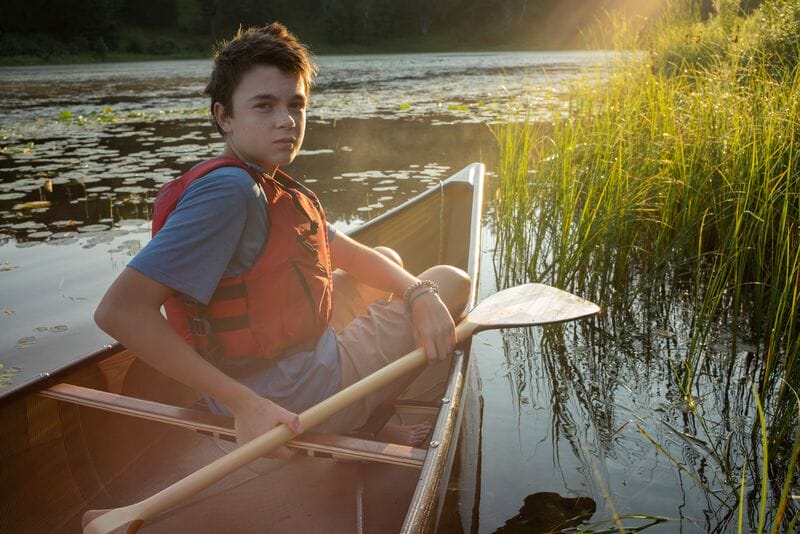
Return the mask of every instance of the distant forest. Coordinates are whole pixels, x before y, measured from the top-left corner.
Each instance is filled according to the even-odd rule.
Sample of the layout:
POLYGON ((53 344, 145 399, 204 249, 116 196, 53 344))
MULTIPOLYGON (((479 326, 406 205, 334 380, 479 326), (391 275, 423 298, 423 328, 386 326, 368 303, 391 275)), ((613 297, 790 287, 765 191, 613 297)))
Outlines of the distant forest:
MULTIPOLYGON (((624 9, 635 15, 651 11, 664 0, 250 0, 4 0, 0 25, 0 57, 27 57, 48 60, 70 55, 103 57, 107 55, 190 56, 208 55, 214 42, 231 35, 240 24, 257 25, 276 20, 284 22, 317 52, 340 51, 451 49, 510 48, 574 48, 582 45, 582 31, 594 24, 607 10, 624 9)), ((705 16, 713 13, 715 2, 711 0, 686 0, 687 7, 697 9, 705 16)), ((741 0, 742 7, 749 10, 760 2, 756 0, 741 0)))

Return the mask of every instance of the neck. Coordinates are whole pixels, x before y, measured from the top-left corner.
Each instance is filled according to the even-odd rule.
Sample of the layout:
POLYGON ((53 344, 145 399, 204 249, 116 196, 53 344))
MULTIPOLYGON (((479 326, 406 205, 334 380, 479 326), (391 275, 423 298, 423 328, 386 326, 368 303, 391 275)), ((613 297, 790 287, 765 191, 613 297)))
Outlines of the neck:
POLYGON ((274 178, 280 165, 256 160, 251 160, 242 156, 240 152, 230 143, 226 143, 222 156, 229 158, 237 159, 247 164, 255 164, 266 174, 271 177, 274 178))

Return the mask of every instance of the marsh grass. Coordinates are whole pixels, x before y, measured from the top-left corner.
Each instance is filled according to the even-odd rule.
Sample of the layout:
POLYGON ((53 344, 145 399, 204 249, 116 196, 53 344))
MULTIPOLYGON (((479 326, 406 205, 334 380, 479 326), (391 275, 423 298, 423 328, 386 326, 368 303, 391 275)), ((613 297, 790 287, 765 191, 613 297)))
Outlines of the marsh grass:
POLYGON ((800 384, 800 68, 800 0, 772 0, 748 18, 739 17, 732 5, 724 3, 719 15, 704 25, 675 15, 652 32, 646 54, 619 64, 608 80, 587 80, 572 91, 568 118, 547 126, 515 121, 495 128, 499 144, 497 216, 500 258, 506 283, 535 279, 576 291, 613 309, 625 310, 664 283, 687 298, 692 310, 690 340, 682 363, 673 369, 675 383, 688 403, 696 428, 727 485, 723 504, 743 509, 748 501, 748 528, 778 531, 797 521, 797 503, 788 497, 797 484, 798 400, 792 387, 800 384), (693 400, 706 360, 710 336, 721 328, 731 331, 730 355, 738 354, 740 339, 754 346, 754 365, 746 369, 754 382, 750 419, 749 450, 732 451, 712 430, 693 400))

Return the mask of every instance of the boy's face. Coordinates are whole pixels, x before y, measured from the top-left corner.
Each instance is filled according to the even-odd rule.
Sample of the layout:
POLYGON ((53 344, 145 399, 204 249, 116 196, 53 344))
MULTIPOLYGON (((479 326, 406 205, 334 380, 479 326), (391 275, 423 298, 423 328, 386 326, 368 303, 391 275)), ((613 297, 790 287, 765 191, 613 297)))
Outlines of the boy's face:
POLYGON ((301 147, 305 131, 307 99, 305 83, 298 75, 288 74, 273 66, 256 65, 246 72, 232 95, 232 114, 218 102, 214 105, 215 117, 225 133, 226 146, 225 151, 226 155, 257 163, 269 172, 277 166, 291 163, 301 147))

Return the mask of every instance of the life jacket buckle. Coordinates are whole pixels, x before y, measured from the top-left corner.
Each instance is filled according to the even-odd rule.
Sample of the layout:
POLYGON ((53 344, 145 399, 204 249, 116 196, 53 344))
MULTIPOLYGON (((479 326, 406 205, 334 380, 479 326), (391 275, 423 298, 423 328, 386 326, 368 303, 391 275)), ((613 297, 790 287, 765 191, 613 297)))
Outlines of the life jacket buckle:
POLYGON ((206 319, 201 317, 194 316, 189 318, 188 323, 189 329, 192 334, 196 336, 209 336, 211 333, 211 326, 210 322, 206 319))

